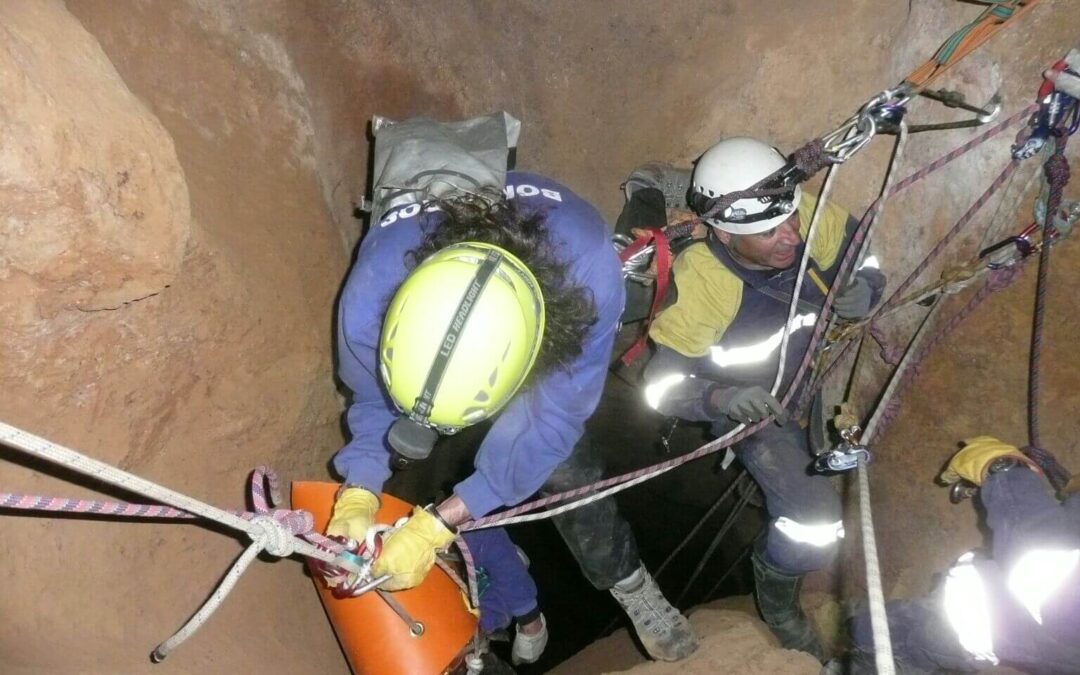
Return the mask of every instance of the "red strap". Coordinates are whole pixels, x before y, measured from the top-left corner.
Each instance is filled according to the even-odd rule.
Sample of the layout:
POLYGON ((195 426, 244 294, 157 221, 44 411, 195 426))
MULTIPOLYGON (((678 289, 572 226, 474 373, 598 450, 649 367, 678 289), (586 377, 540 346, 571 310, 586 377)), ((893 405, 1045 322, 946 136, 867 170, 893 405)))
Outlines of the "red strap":
MULTIPOLYGON (((1054 83, 1049 80, 1044 79, 1037 94, 1038 102, 1042 102, 1043 99, 1054 91, 1054 83)), ((1061 59, 1052 66, 1050 70, 1061 72, 1067 69, 1067 64, 1065 60, 1061 59)))
POLYGON ((651 242, 655 242, 654 260, 656 265, 656 277, 654 297, 648 315, 643 324, 641 335, 619 359, 626 367, 634 362, 644 351, 646 347, 649 328, 659 309, 667 291, 671 264, 671 255, 669 241, 662 228, 649 228, 646 234, 635 240, 620 253, 620 261, 625 262, 632 256, 640 251, 651 242))

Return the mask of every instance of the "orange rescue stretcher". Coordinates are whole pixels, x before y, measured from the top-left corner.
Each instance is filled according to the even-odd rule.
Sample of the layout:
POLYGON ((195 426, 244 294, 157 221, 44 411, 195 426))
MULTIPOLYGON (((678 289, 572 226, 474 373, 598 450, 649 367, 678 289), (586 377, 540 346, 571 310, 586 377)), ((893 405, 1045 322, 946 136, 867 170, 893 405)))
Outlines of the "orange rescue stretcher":
MULTIPOLYGON (((373 592, 350 598, 336 598, 318 573, 311 569, 315 587, 352 671, 360 675, 437 675, 451 672, 459 666, 477 627, 477 618, 467 610, 459 588, 442 569, 436 566, 419 587, 393 593, 392 598, 420 627, 410 627, 383 598, 373 592)), ((306 510, 313 513, 316 531, 323 531, 330 517, 339 484, 324 482, 293 482, 292 487, 292 508, 306 510)), ((376 517, 378 523, 391 524, 411 511, 412 505, 383 493, 381 507, 376 517)))

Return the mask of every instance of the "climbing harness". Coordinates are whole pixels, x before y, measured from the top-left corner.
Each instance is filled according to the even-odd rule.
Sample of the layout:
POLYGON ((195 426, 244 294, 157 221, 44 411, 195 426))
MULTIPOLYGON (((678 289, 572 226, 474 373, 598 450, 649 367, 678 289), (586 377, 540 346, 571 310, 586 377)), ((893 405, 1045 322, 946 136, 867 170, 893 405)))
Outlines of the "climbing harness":
POLYGON ((671 249, 666 228, 651 228, 644 235, 633 241, 626 244, 618 254, 623 264, 624 274, 635 281, 647 281, 650 261, 655 264, 654 293, 647 317, 644 321, 638 338, 619 359, 625 365, 629 365, 645 351, 647 344, 648 329, 659 310, 667 293, 671 262, 671 249))

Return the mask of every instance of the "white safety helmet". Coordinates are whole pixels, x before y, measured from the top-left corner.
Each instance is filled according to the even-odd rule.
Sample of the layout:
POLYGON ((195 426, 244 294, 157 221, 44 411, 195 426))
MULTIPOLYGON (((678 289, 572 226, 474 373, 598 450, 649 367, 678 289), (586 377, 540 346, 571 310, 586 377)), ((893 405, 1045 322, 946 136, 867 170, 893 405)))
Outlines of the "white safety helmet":
MULTIPOLYGON (((787 160, 779 150, 762 141, 747 137, 736 137, 721 141, 706 151, 697 162, 693 175, 690 204, 699 214, 706 211, 714 199, 726 194, 747 189, 786 165, 787 160)), ((797 184, 792 192, 771 197, 740 199, 717 217, 705 219, 708 224, 726 232, 741 235, 761 233, 772 229, 783 223, 798 206, 801 198, 801 189, 797 184)))

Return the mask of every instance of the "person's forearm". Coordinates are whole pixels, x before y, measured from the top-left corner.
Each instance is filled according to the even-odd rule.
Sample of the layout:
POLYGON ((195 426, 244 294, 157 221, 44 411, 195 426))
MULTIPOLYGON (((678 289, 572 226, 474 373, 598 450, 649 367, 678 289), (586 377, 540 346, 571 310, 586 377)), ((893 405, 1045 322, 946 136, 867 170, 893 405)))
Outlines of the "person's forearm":
POLYGON ((435 509, 441 519, 447 524, 454 528, 465 522, 469 521, 472 517, 467 507, 462 499, 455 494, 438 505, 435 509))
POLYGON ((694 377, 695 361, 663 345, 658 345, 656 352, 644 371, 644 393, 647 404, 662 414, 692 421, 711 421, 722 418, 724 414, 714 406, 714 401, 717 384, 709 380, 694 377))

